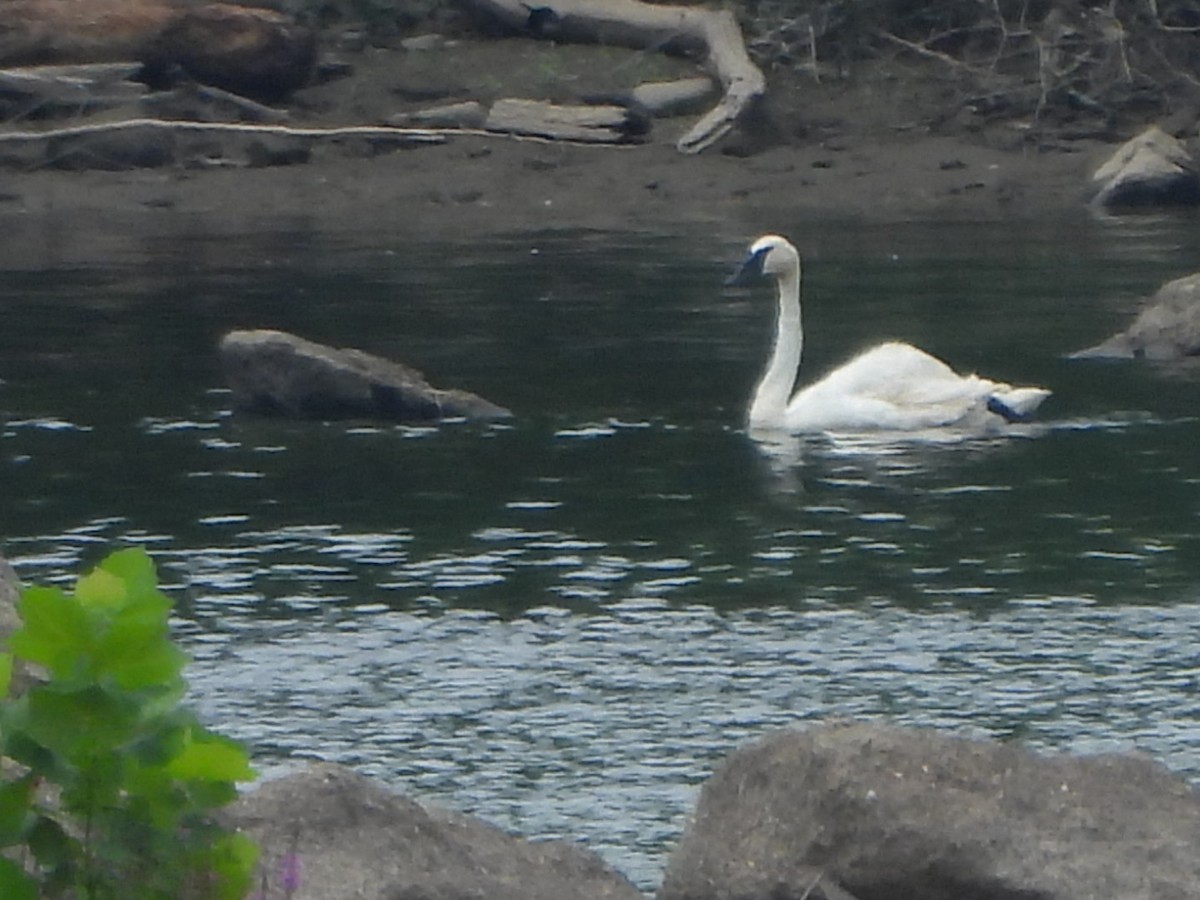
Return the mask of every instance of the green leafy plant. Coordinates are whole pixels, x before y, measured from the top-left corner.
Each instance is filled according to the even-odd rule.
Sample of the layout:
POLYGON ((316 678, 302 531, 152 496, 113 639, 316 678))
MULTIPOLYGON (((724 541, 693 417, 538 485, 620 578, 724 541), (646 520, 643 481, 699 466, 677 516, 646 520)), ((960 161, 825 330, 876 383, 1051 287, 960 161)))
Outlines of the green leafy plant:
POLYGON ((229 900, 244 897, 251 886, 258 851, 246 837, 219 827, 212 814, 236 796, 236 783, 254 777, 244 748, 206 729, 180 704, 186 687, 182 672, 187 659, 168 637, 171 601, 158 590, 154 565, 144 550, 132 549, 112 553, 94 570, 78 579, 73 596, 58 588, 34 587, 22 591, 18 609, 23 624, 9 637, 8 652, 0 656, 0 754, 4 774, 0 794, 0 899, 81 898, 88 900, 229 900), (40 667, 46 675, 18 697, 8 696, 14 660, 40 667))

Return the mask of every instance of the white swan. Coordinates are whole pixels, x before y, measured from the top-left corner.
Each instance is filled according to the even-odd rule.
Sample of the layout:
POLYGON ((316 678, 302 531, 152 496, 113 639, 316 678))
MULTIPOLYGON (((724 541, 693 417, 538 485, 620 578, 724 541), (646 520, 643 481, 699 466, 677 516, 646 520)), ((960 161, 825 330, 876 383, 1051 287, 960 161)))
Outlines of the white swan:
POLYGON ((747 259, 729 283, 742 284, 757 276, 774 276, 777 282, 778 310, 774 348, 766 369, 755 390, 749 411, 749 428, 795 432, 899 430, 908 431, 946 427, 986 428, 990 424, 1026 420, 1051 392, 1039 387, 1016 387, 972 375, 959 375, 942 361, 909 344, 891 341, 875 346, 793 395, 801 356, 802 334, 800 295, 801 266, 798 251, 788 240, 777 235, 764 235, 751 245, 747 259))

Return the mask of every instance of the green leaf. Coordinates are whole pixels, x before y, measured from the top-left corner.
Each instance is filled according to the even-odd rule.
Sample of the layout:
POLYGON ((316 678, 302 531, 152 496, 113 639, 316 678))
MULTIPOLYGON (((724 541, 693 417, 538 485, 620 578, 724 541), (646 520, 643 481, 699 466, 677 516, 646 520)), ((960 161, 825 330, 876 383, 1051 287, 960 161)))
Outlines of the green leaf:
POLYGON ((252 780, 255 776, 246 752, 239 744, 227 738, 201 730, 195 730, 179 755, 168 764, 168 770, 174 777, 186 780, 235 782, 252 780))
POLYGON ((142 821, 165 835, 172 836, 181 820, 194 811, 195 803, 188 793, 164 769, 152 768, 142 770, 126 782, 128 789, 127 798, 131 811, 142 821))
POLYGON ((0 725, 3 729, 3 755, 49 780, 59 782, 65 777, 64 769, 69 768, 56 754, 39 743, 28 735, 25 729, 28 722, 28 709, 27 702, 23 697, 21 701, 10 703, 9 707, 0 712, 0 725))
POLYGON ((125 581, 116 574, 98 568, 79 578, 76 585, 75 597, 82 608, 103 615, 111 615, 129 603, 129 593, 125 581))
POLYGON ((259 857, 259 848, 242 833, 231 833, 222 836, 215 841, 212 848, 209 864, 217 882, 214 894, 218 900, 240 900, 248 894, 252 886, 259 857))
POLYGON ((77 856, 79 848, 74 839, 69 836, 58 822, 51 817, 43 815, 38 817, 28 836, 28 843, 30 850, 40 866, 47 870, 62 869, 69 866, 77 856))
POLYGON ((0 847, 10 846, 23 840, 33 822, 32 809, 33 790, 36 783, 36 777, 31 773, 19 779, 3 783, 0 787, 0 847))
POLYGON ((11 653, 0 653, 0 699, 7 698, 10 691, 13 668, 13 657, 11 653))
POLYGON ((145 604, 123 610, 116 615, 96 647, 96 666, 98 674, 111 676, 121 688, 128 690, 170 685, 178 681, 182 670, 187 661, 186 655, 169 640, 167 624, 169 601, 160 609, 150 608, 145 604))
POLYGON ((24 625, 9 637, 9 649, 19 658, 45 666, 53 675, 65 678, 77 674, 75 670, 92 645, 91 626, 80 606, 60 589, 32 587, 23 590, 18 607, 24 625))
POLYGON ((32 878, 24 873, 18 865, 9 859, 0 857, 0 896, 7 900, 39 900, 39 893, 37 885, 32 878))
POLYGON ((196 725, 184 717, 173 716, 164 720, 150 733, 140 738, 126 749, 139 765, 139 770, 159 770, 165 773, 165 767, 170 761, 181 753, 190 737, 190 731, 196 725))
POLYGON ((76 760, 110 752, 131 740, 135 735, 138 722, 137 712, 96 686, 75 690, 56 690, 51 686, 41 686, 28 692, 28 719, 26 730, 30 737, 46 748, 76 760))
POLYGON ((99 568, 121 579, 126 585, 129 596, 136 597, 146 594, 157 593, 157 578, 155 568, 152 560, 145 550, 139 547, 134 547, 112 553, 101 562, 99 568))
POLYGON ((235 784, 229 781, 208 781, 194 780, 187 783, 188 787, 188 796, 194 809, 205 811, 209 811, 221 808, 231 803, 237 799, 237 792, 235 784))

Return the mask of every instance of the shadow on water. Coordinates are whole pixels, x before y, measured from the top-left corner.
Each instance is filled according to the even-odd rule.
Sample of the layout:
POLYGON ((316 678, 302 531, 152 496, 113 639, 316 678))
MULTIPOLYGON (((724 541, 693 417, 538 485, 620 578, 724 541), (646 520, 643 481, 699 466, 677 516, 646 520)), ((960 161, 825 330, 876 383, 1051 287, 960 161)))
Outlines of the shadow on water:
POLYGON ((471 242, 390 244, 377 234, 321 234, 293 228, 229 239, 188 222, 180 234, 74 233, 63 223, 23 230, 23 252, 0 251, 0 481, 3 548, 26 580, 62 581, 118 543, 144 544, 155 556, 178 603, 176 627, 195 658, 191 683, 203 714, 249 742, 268 774, 313 757, 338 760, 529 835, 579 838, 651 890, 703 778, 721 755, 767 729, 836 714, 939 727, 1073 750, 1142 748, 1193 774, 1200 730, 1193 650, 1200 638, 1200 480, 1194 376, 1131 366, 1076 365, 1061 357, 1125 325, 1141 297, 1190 269, 1200 239, 1188 219, 870 226, 800 221, 790 234, 806 252, 806 379, 885 337, 913 341, 962 369, 1054 388, 1040 422, 1005 436, 929 442, 790 438, 770 447, 742 432, 744 407, 768 348, 773 310, 769 292, 724 293, 720 286, 752 235, 537 234, 471 242), (514 423, 430 428, 359 422, 273 422, 232 416, 213 353, 219 335, 233 327, 272 327, 405 360, 442 385, 466 387, 516 410, 514 423))

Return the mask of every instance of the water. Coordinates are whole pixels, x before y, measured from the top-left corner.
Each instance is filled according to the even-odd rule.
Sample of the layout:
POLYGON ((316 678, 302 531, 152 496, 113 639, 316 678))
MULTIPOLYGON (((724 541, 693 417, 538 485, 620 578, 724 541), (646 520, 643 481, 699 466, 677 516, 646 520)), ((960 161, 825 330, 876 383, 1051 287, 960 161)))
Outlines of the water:
POLYGON ((878 225, 797 221, 789 232, 807 252, 805 369, 811 376, 880 337, 908 338, 965 369, 1054 388, 1041 422, 1000 437, 930 442, 809 439, 762 448, 739 430, 743 408, 765 354, 772 311, 767 291, 727 293, 719 286, 753 234, 550 233, 460 243, 392 243, 375 234, 314 232, 279 222, 252 235, 219 235, 199 220, 91 234, 83 223, 26 222, 0 250, 0 529, 6 553, 26 581, 63 582, 111 548, 136 542, 151 551, 177 604, 176 631, 192 656, 192 699, 207 722, 248 742, 266 776, 315 758, 344 762, 424 799, 471 812, 528 837, 559 836, 585 842, 650 892, 710 768, 735 747, 773 728, 842 716, 935 727, 1066 751, 1143 749, 1192 778, 1200 774, 1200 436, 1195 371, 1068 363, 1061 356, 1119 329, 1160 282, 1197 269, 1199 234, 1190 218, 1080 219, 1070 222, 878 225), (468 387, 517 411, 513 424, 419 427, 254 421, 231 416, 214 355, 216 339, 232 327, 275 327, 409 361, 440 385, 468 387))

